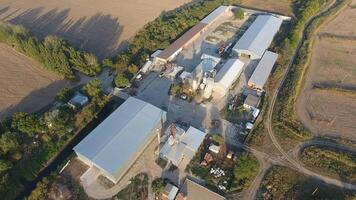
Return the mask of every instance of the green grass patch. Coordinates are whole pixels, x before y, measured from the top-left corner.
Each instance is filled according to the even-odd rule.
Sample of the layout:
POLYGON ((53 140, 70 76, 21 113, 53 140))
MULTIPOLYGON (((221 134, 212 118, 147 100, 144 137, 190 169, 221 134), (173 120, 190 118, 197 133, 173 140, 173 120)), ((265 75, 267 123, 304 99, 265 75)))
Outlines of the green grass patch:
POLYGON ((356 155, 349 152, 342 151, 330 148, 324 147, 313 146, 305 148, 302 152, 300 156, 301 160, 304 164, 310 168, 314 169, 315 171, 322 172, 327 175, 335 177, 348 182, 356 183, 356 155))

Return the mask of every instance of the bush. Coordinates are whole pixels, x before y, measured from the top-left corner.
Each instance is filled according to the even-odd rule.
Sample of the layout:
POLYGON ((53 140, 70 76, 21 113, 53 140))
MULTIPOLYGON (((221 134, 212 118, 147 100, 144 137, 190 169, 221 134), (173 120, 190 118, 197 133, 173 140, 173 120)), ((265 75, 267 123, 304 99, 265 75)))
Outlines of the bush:
POLYGON ((164 190, 164 182, 162 178, 158 178, 152 181, 152 191, 156 194, 162 193, 164 190))
POLYGON ((259 168, 259 164, 257 160, 253 155, 246 153, 241 153, 243 154, 239 155, 237 160, 235 164, 234 173, 234 177, 233 184, 236 189, 236 190, 241 191, 244 189, 248 188, 253 180, 256 176, 258 172, 259 168))
POLYGON ((124 88, 128 86, 130 82, 128 78, 127 78, 122 74, 121 73, 117 75, 115 79, 115 85, 120 88, 124 88))
POLYGON ((64 88, 56 94, 56 100, 61 101, 61 102, 66 103, 72 98, 74 94, 74 90, 70 88, 64 88))
POLYGON ((233 10, 235 19, 244 19, 244 11, 240 8, 236 8, 238 9, 233 10))
POLYGON ((182 85, 176 84, 172 84, 169 90, 169 95, 176 96, 180 95, 182 93, 183 89, 181 86, 182 85))

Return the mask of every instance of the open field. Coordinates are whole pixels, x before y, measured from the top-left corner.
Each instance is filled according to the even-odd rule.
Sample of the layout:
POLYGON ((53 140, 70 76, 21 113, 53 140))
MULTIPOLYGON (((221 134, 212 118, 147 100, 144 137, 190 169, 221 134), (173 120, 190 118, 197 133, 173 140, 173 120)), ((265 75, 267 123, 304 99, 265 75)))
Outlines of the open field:
POLYGON ((74 46, 78 47, 95 54, 100 58, 113 55, 120 49, 124 47, 127 40, 131 37, 148 22, 160 15, 162 11, 173 9, 185 3, 190 2, 190 0, 168 0, 164 1, 148 0, 131 0, 133 1, 119 0, 115 1, 107 0, 98 1, 94 0, 66 0, 58 1, 36 0, 0 0, 0 19, 18 24, 22 24, 37 36, 42 38, 50 34, 57 35, 67 40, 74 46))
POLYGON ((253 8, 271 11, 273 12, 277 12, 283 14, 291 16, 293 16, 292 3, 294 1, 290 0, 277 0, 279 1, 273 0, 242 0, 241 3, 243 6, 247 6, 253 8))
POLYGON ((11 115, 15 112, 23 111, 24 112, 33 112, 52 102, 57 92, 62 88, 69 84, 69 81, 62 80, 56 75, 46 70, 37 62, 17 52, 8 46, 0 43, 0 112, 0 119, 11 115))
POLYGON ((342 136, 349 139, 356 139, 356 126, 355 122, 356 114, 356 56, 356 32, 353 26, 356 22, 355 10, 349 6, 344 10, 334 19, 324 26, 318 34, 313 47, 313 51, 309 68, 305 77, 305 82, 298 100, 296 110, 299 117, 305 126, 314 133, 319 134, 327 134, 333 136, 342 136), (316 89, 316 85, 321 88, 316 89))

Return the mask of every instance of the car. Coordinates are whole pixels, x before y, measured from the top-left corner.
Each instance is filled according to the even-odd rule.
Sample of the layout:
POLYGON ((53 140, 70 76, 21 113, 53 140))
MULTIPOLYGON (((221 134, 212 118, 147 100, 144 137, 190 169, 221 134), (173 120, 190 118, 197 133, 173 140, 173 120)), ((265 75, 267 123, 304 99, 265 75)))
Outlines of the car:
POLYGON ((162 71, 159 75, 160 79, 161 78, 165 75, 164 74, 162 71))
POLYGON ((142 74, 138 74, 135 79, 138 81, 142 80, 143 76, 142 78, 142 74))
POLYGON ((180 97, 180 99, 184 100, 188 100, 186 99, 188 98, 186 94, 182 93, 179 97, 180 97))

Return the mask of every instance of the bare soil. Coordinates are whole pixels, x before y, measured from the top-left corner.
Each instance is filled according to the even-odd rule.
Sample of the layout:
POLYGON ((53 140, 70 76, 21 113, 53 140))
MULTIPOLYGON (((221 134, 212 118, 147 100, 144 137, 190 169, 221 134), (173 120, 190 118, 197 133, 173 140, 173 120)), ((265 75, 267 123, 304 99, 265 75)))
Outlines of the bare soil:
POLYGON ((0 120, 17 112, 33 112, 38 110, 52 102, 57 92, 62 88, 68 85, 69 81, 63 80, 56 75, 42 68, 41 64, 19 53, 7 45, 0 43, 0 120))
POLYGON ((242 0, 242 5, 249 7, 263 10, 267 10, 272 12, 276 12, 282 14, 290 16, 293 16, 293 12, 292 5, 293 0, 242 0))
POLYGON ((334 19, 324 26, 316 37, 311 58, 311 64, 307 72, 304 85, 298 100, 296 110, 298 116, 305 126, 315 134, 328 135, 338 137, 340 136, 349 139, 356 140, 356 60, 356 30, 354 26, 356 23, 356 9, 352 9, 350 6, 344 10, 334 19), (313 89, 314 84, 326 85, 330 88, 337 87, 348 88, 348 91, 339 91, 332 89, 313 89))
POLYGON ((4 20, 23 25, 40 38, 42 38, 50 34, 61 36, 75 46, 96 54, 100 58, 107 56, 112 56, 125 46, 127 40, 131 37, 148 22, 153 20, 165 10, 171 10, 192 0, 166 0, 162 1, 154 0, 99 0, 63 0, 59 1, 37 0, 0 0, 0 20, 4 20))

